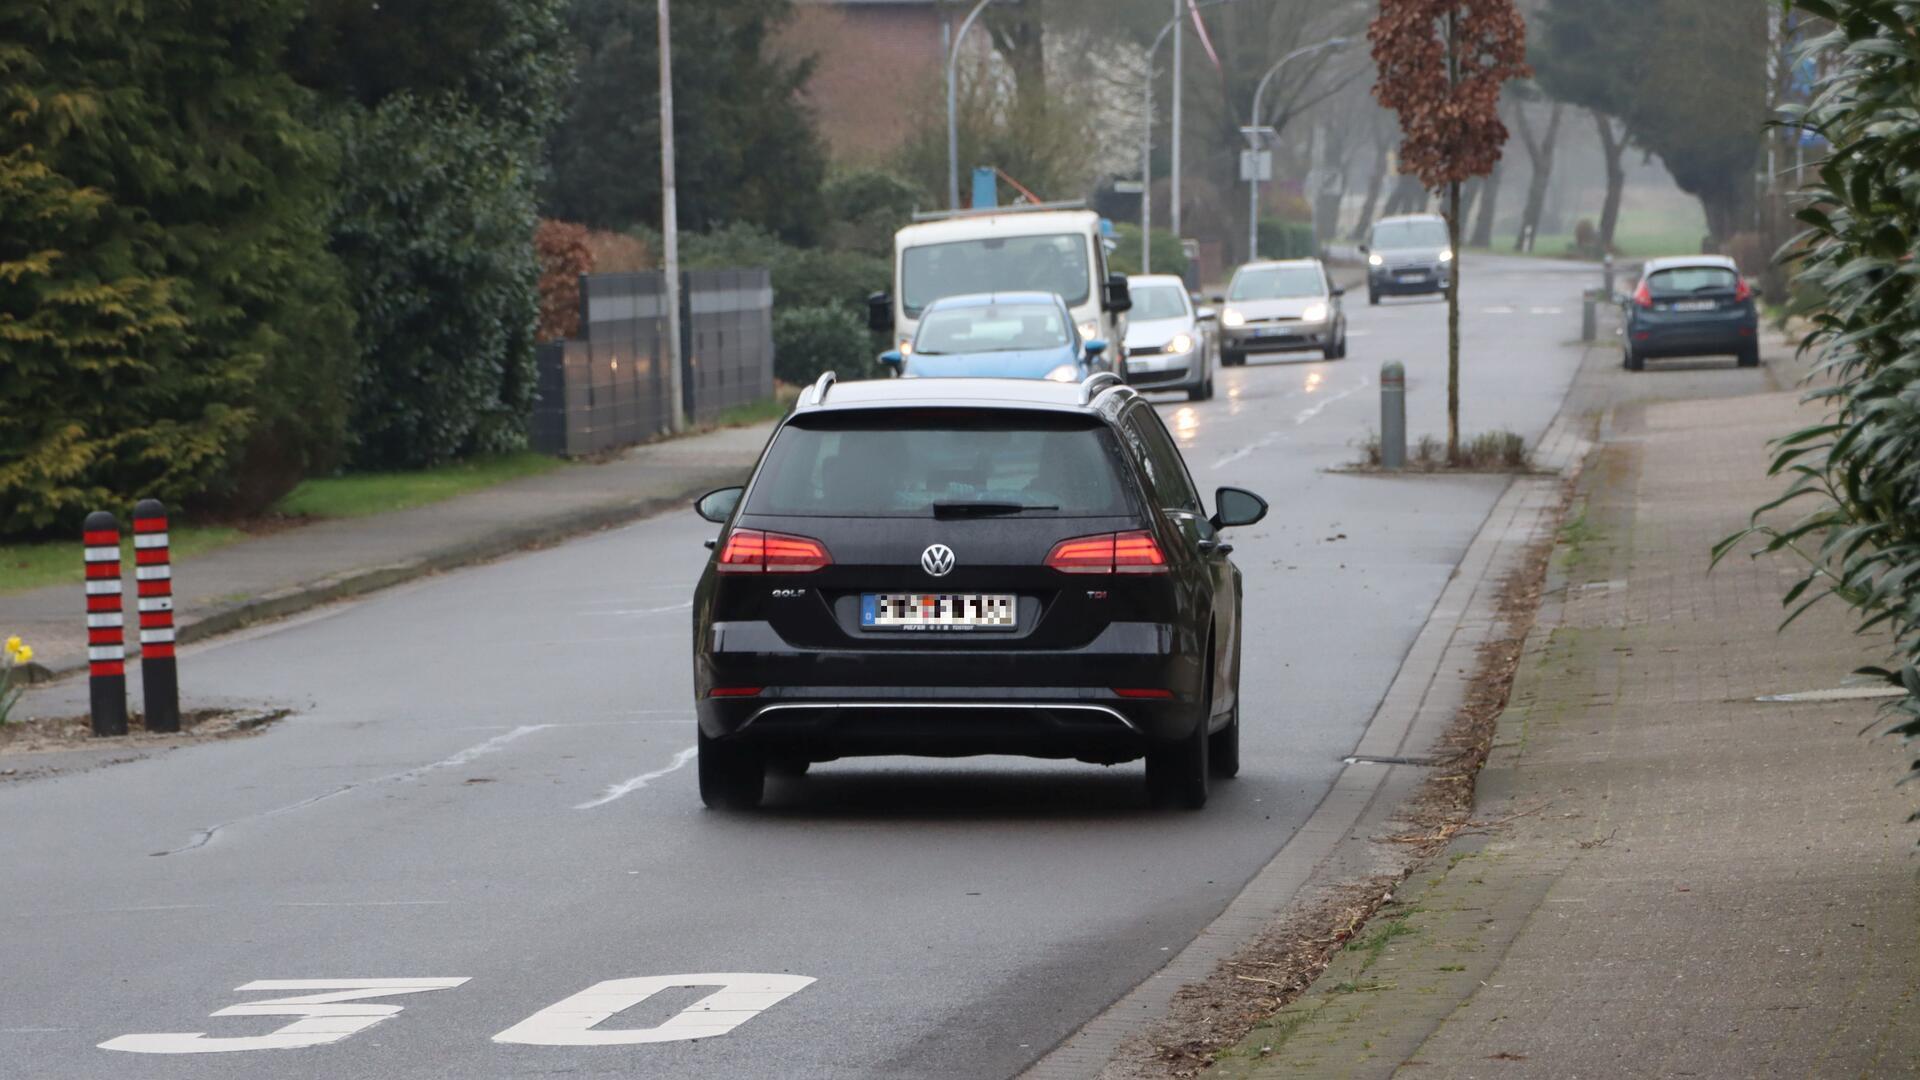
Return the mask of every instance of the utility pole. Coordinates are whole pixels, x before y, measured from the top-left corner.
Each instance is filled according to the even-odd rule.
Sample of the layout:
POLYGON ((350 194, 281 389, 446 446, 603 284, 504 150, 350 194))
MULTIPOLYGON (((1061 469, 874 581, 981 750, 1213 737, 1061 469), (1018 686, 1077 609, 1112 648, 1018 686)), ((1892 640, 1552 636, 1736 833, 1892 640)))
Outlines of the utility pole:
POLYGON ((1182 117, 1183 83, 1183 25, 1185 0, 1172 0, 1174 26, 1172 48, 1173 52, 1172 83, 1170 223, 1171 232, 1177 242, 1181 237, 1182 117))
MULTIPOLYGON (((1142 249, 1141 261, 1142 273, 1151 273, 1150 238, 1152 229, 1151 152, 1154 113, 1153 96, 1155 70, 1154 59, 1161 45, 1171 33, 1177 30, 1186 16, 1177 3, 1174 17, 1160 29, 1146 52, 1146 71, 1143 90, 1144 104, 1142 113, 1145 119, 1141 150, 1142 162, 1142 191, 1141 195, 1142 249)), ((1202 8, 1238 2, 1238 0, 1203 0, 1195 7, 1202 8)), ((1178 236, 1177 224, 1173 232, 1178 236)))
POLYGON ((960 47, 968 30, 991 0, 980 0, 950 39, 946 70, 946 94, 949 210, 960 210, 957 121, 957 65, 960 47))
POLYGON ((684 404, 681 338, 681 300, 674 151, 674 114, 672 92, 669 0, 658 0, 658 39, 662 196, 662 231, 664 248, 667 330, 666 351, 671 430, 677 433, 685 430, 687 421, 684 404))

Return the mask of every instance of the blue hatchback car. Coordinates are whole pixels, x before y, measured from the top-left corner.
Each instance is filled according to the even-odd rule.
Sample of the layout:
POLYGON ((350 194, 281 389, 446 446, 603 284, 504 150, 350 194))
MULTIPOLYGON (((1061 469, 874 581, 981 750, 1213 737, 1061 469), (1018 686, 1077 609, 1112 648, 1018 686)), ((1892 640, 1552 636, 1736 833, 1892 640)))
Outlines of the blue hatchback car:
POLYGON ((905 349, 883 353, 880 360, 899 375, 913 377, 974 377, 1029 378, 1078 383, 1095 372, 1111 370, 1106 341, 1082 339, 1064 302, 1056 295, 1037 291, 953 296, 931 303, 922 314, 915 337, 905 349))

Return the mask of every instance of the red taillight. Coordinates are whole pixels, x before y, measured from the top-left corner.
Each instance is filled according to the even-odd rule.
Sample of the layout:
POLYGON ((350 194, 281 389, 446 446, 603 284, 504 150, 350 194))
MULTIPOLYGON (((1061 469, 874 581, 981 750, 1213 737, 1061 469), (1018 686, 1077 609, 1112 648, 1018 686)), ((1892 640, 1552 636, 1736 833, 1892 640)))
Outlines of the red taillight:
POLYGON ((1114 568, 1117 573, 1144 573, 1165 572, 1166 561, 1163 553, 1150 533, 1141 531, 1116 534, 1114 568))
POLYGON ((822 543, 814 539, 752 529, 740 528, 730 533, 720 553, 716 567, 720 572, 756 572, 799 573, 816 571, 832 564, 831 556, 822 543))
POLYGON ((1746 279, 1742 278, 1738 280, 1734 299, 1736 303, 1745 302, 1751 299, 1752 295, 1752 289, 1750 284, 1746 279))
POLYGON ((1149 688, 1114 688, 1113 692, 1119 697, 1129 699, 1170 699, 1174 696, 1170 690, 1149 688))
POLYGON ((1651 309, 1653 302, 1649 283, 1643 280, 1639 285, 1632 298, 1634 303, 1643 308, 1651 309))
POLYGON ((709 698, 726 698, 749 697, 759 696, 763 688, 757 687, 715 687, 709 690, 709 698))
POLYGON ((1164 554, 1151 534, 1143 530, 1081 537, 1058 542, 1047 556, 1046 565, 1061 572, 1088 574, 1132 573, 1159 573, 1167 570, 1164 554))

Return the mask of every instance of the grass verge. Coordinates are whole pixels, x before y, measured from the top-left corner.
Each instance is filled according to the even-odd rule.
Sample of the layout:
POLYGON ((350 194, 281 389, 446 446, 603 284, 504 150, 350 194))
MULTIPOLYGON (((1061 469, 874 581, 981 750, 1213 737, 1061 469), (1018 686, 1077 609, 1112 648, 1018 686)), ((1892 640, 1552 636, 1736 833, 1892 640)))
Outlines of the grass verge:
MULTIPOLYGON (((50 585, 77 583, 84 579, 81 545, 77 536, 71 540, 0 544, 0 594, 23 591, 50 585)), ((174 559, 183 559, 225 545, 243 537, 244 531, 234 527, 181 525, 170 528, 171 553, 174 559)), ((133 565, 132 541, 130 533, 121 540, 123 565, 133 565)))
POLYGON ((509 481, 550 472, 565 465, 562 460, 528 450, 413 471, 358 473, 305 480, 275 506, 276 514, 297 518, 350 518, 397 511, 437 502, 509 481))

